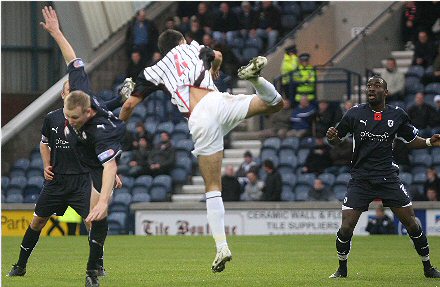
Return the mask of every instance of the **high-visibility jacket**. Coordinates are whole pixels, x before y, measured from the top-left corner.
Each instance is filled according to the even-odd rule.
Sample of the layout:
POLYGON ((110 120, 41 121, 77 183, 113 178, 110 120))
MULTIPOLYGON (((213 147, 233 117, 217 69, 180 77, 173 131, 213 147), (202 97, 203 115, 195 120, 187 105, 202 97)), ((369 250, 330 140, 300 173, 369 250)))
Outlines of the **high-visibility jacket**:
MULTIPOLYGON (((297 70, 299 65, 298 56, 295 54, 289 54, 285 53, 284 56, 281 67, 281 74, 283 75, 293 71, 297 70)), ((290 79, 289 75, 287 75, 282 77, 282 84, 285 85, 289 84, 290 79)))
POLYGON ((316 97, 315 92, 315 83, 317 79, 316 72, 312 65, 303 66, 300 64, 297 72, 294 73, 293 80, 297 82, 297 86, 295 98, 295 101, 299 102, 302 96, 305 95, 308 97, 309 101, 313 101, 316 97))

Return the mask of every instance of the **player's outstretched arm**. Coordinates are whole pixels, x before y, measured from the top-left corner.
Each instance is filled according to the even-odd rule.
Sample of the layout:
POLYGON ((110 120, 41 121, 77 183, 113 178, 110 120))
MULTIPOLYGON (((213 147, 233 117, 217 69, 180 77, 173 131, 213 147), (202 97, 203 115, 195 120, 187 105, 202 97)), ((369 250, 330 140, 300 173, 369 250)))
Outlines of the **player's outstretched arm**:
POLYGON ((120 112, 119 117, 122 121, 127 122, 128 120, 131 116, 134 109, 138 104, 142 102, 142 98, 134 96, 131 96, 125 101, 120 112))
POLYGON ((45 30, 49 32, 54 39, 58 45, 62 53, 65 60, 66 64, 68 64, 77 57, 71 45, 64 36, 59 27, 59 22, 55 11, 50 5, 49 7, 45 6, 42 10, 42 12, 45 22, 40 22, 40 24, 45 30))
POLYGON ((339 144, 341 141, 341 140, 338 135, 338 130, 334 127, 330 127, 327 132, 326 135, 327 139, 330 144, 335 145, 339 144))
POLYGON ((113 159, 103 165, 102 185, 100 194, 98 202, 92 210, 86 219, 87 222, 97 221, 101 220, 107 216, 108 207, 114 185, 115 185, 115 181, 117 170, 117 166, 116 161, 113 159))
POLYGON ((422 149, 430 147, 440 147, 440 134, 434 134, 431 138, 427 138, 427 139, 417 136, 414 140, 407 144, 407 147, 413 149, 422 149))

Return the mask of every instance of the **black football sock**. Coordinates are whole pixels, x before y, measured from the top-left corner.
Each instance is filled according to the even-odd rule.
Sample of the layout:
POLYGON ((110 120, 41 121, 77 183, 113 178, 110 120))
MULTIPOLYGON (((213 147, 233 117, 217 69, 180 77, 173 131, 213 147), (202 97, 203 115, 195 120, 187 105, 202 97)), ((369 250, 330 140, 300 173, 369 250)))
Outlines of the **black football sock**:
POLYGON ((17 263, 17 265, 23 268, 25 268, 27 264, 27 262, 31 254, 39 239, 39 238, 41 231, 36 231, 34 230, 29 226, 26 231, 21 244, 20 248, 20 252, 19 259, 17 263))
POLYGON ((107 218, 100 221, 93 221, 90 233, 89 240, 89 244, 90 250, 89 257, 87 265, 87 270, 95 270, 99 268, 97 266, 99 258, 101 258, 104 244, 107 234, 108 229, 108 225, 107 218))
POLYGON ((339 262, 339 268, 345 270, 347 269, 347 261, 351 246, 351 241, 352 235, 348 237, 341 234, 340 230, 338 230, 337 235, 336 242, 336 246, 339 262))
POLYGON ((427 269, 431 268, 431 264, 429 256, 429 246, 426 235, 424 233, 421 227, 420 226, 418 231, 412 234, 408 232, 409 235, 414 244, 414 246, 417 252, 420 256, 421 257, 424 268, 425 269, 427 269))

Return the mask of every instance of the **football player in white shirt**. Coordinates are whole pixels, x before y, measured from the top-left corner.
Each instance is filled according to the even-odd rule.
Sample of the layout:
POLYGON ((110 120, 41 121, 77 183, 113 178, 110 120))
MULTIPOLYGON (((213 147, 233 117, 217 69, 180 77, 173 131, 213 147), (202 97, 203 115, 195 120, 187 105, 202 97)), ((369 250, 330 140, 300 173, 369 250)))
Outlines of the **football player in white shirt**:
POLYGON ((222 53, 200 45, 194 41, 187 45, 184 37, 180 32, 173 30, 166 30, 160 36, 158 42, 159 49, 164 57, 157 63, 151 67, 147 67, 138 77, 135 85, 127 80, 121 92, 122 96, 130 96, 124 104, 120 113, 120 119, 127 121, 135 107, 153 91, 161 89, 171 94, 171 100, 188 118, 188 126, 194 142, 194 148, 193 155, 197 157, 201 173, 205 183, 206 191, 207 218, 216 244, 217 253, 211 268, 213 272, 220 272, 224 270, 226 262, 231 260, 232 256, 227 244, 224 225, 224 216, 225 212, 221 194, 221 170, 223 154, 223 137, 243 120, 256 115, 275 113, 282 108, 282 98, 273 85, 259 75, 267 63, 267 58, 259 56, 251 60, 248 65, 240 68, 238 72, 239 79, 249 80, 256 90, 256 94, 248 95, 234 95, 219 92, 212 81, 217 77, 222 61, 222 53))

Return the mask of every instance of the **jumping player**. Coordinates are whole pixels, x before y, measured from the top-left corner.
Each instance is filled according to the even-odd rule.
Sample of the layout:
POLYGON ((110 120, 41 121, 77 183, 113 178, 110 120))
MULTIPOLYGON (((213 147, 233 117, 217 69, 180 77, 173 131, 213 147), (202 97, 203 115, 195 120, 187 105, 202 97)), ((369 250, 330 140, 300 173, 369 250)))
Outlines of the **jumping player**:
POLYGON ((273 85, 260 76, 260 72, 267 63, 266 57, 257 57, 251 60, 247 66, 240 68, 238 75, 241 79, 249 80, 256 89, 256 95, 234 95, 219 92, 212 79, 218 75, 222 60, 221 53, 200 45, 194 41, 188 44, 180 32, 173 30, 166 30, 159 37, 158 46, 163 58, 153 66, 145 68, 143 72, 138 76, 134 90, 123 106, 119 116, 122 120, 127 121, 136 105, 140 103, 152 92, 159 89, 167 91, 171 96, 171 101, 188 119, 188 125, 195 147, 193 153, 198 159, 199 167, 205 183, 206 192, 207 217, 216 245, 217 253, 211 268, 213 272, 220 272, 224 270, 226 262, 231 260, 232 256, 227 244, 224 226, 224 207, 221 195, 221 169, 223 154, 223 137, 243 120, 256 115, 273 113, 279 111, 282 107, 282 98, 273 85))
POLYGON ((398 166, 393 162, 392 153, 394 138, 401 140, 410 148, 419 149, 440 146, 440 135, 436 134, 426 140, 418 136, 418 130, 412 125, 408 116, 401 108, 385 104, 385 99, 389 94, 385 80, 376 76, 368 79, 366 92, 368 103, 355 106, 346 112, 342 119, 336 127, 330 127, 327 132, 327 139, 332 144, 339 144, 342 138, 349 133, 353 135, 354 152, 352 158, 351 178, 342 206, 342 223, 336 238, 336 246, 339 262, 339 268, 330 278, 347 277, 347 259, 350 251, 353 232, 361 214, 368 209, 370 203, 376 198, 380 198, 385 206, 389 207, 406 228, 417 252, 421 257, 425 276, 431 278, 440 278, 440 272, 431 265, 427 238, 421 227, 416 220, 411 200, 398 176, 398 166))

